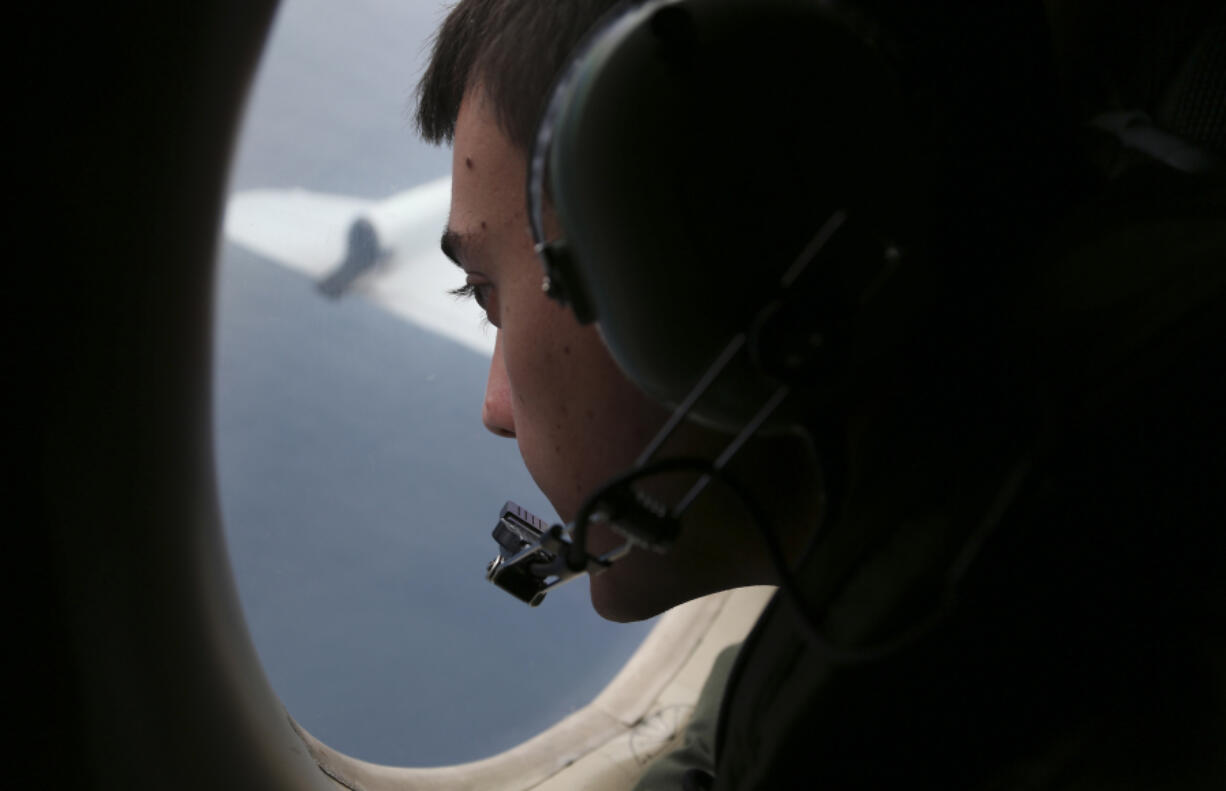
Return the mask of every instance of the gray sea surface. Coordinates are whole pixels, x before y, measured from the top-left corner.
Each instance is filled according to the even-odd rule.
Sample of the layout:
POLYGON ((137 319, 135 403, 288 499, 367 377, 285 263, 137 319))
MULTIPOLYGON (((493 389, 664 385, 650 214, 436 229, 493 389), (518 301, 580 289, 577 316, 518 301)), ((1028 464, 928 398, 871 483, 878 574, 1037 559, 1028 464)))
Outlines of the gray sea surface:
MULTIPOLYGON (((496 548, 489 535, 503 500, 514 499, 549 520, 555 516, 523 468, 515 444, 486 433, 478 417, 488 362, 481 355, 402 320, 358 297, 324 300, 305 277, 230 243, 225 245, 219 268, 215 359, 215 444, 227 541, 247 623, 270 681, 293 717, 328 745, 364 760, 397 765, 443 765, 482 758, 523 741, 589 701, 633 653, 652 624, 611 625, 591 612, 584 580, 559 590, 534 610, 485 582, 484 567, 496 548)), ((449 153, 417 142, 406 115, 427 38, 443 12, 431 3, 362 0, 343 4, 321 0, 284 0, 250 103, 231 179, 232 188, 293 187, 380 198, 447 173, 449 153)))

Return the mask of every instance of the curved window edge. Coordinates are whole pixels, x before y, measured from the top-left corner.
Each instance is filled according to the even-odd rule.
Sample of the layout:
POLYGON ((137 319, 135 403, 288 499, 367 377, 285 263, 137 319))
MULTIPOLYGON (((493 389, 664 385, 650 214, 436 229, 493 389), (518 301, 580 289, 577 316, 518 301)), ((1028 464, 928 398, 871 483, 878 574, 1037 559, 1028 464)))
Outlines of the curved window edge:
POLYGON ((771 586, 753 586, 712 594, 676 607, 663 615, 625 666, 587 706, 583 707, 536 736, 497 755, 464 764, 424 768, 398 768, 361 761, 330 748, 294 723, 295 728, 322 772, 342 789, 375 791, 409 788, 422 790, 459 788, 494 791, 561 791, 565 789, 623 789, 636 780, 653 760, 678 746, 700 692, 720 651, 743 641, 776 589, 771 586))

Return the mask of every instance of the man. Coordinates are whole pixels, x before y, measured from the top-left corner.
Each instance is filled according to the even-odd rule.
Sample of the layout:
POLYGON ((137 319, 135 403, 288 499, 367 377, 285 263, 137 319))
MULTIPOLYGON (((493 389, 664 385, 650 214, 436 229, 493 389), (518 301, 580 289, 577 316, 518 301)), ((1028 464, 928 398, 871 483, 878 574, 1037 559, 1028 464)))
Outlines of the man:
MULTIPOLYGON (((529 234, 523 190, 528 150, 550 83, 548 76, 560 70, 571 45, 612 2, 604 1, 560 4, 468 3, 459 5, 441 29, 432 63, 422 82, 419 122, 427 139, 453 142, 453 193, 443 250, 466 274, 462 292, 474 297, 498 332, 481 418, 491 433, 516 440, 527 467, 564 522, 570 522, 584 498, 612 476, 627 469, 667 418, 668 412, 633 385, 614 363, 594 326, 581 326, 567 309, 548 298, 541 290, 542 270, 529 234), (555 43, 554 48, 476 48, 480 42, 530 33, 535 40, 555 43)), ((647 619, 677 604, 720 589, 777 582, 759 538, 734 500, 712 487, 687 515, 676 546, 666 555, 637 548, 606 572, 591 578, 592 606, 604 617, 619 621, 647 619)), ((803 439, 790 437, 760 441, 738 459, 737 472, 752 479, 769 480, 785 495, 773 499, 771 512, 792 547, 815 521, 815 460, 803 439)), ((690 426, 668 447, 709 456, 726 438, 690 426)), ((595 526, 589 548, 598 555, 623 541, 605 526, 595 526)), ((662 495, 675 495, 682 481, 677 481, 662 495)))
MULTIPOLYGON (((733 668, 705 765, 683 775, 691 787, 733 788, 935 786, 949 787, 1212 786, 1221 779, 1222 700, 1205 691, 1220 683, 1221 537, 1207 469, 1220 473, 1221 372, 1209 319, 1223 302, 1221 270, 1208 268, 1222 240, 1185 244, 1204 229, 1201 184, 1146 161, 1127 170, 1145 194, 1165 194, 1180 207, 1166 225, 1140 226, 1136 193, 1091 173, 1070 144, 1047 72, 1044 23, 1037 4, 950 3, 864 3, 892 23, 916 100, 931 103, 930 124, 907 127, 930 179, 908 218, 932 253, 893 289, 897 327, 883 310, 887 352, 852 374, 851 395, 836 410, 815 400, 799 419, 805 431, 758 438, 737 459, 734 473, 764 506, 780 537, 788 570, 780 574, 737 498, 716 487, 699 500, 667 555, 637 551, 590 582, 595 609, 616 620, 641 618, 703 593, 752 583, 792 583, 796 591, 767 610, 733 668), (1058 236, 1051 229, 1075 201, 1092 208, 1058 236), (813 449, 820 436, 827 488, 813 449)), ((482 413, 491 432, 517 440, 526 465, 565 521, 600 484, 630 465, 667 415, 615 365, 600 334, 545 297, 523 203, 527 160, 550 89, 573 49, 612 3, 464 0, 445 21, 420 90, 418 120, 425 137, 454 145, 452 211, 443 245, 499 333, 482 413)), ((667 452, 708 457, 727 437, 689 424, 667 452)), ((775 102, 780 122, 824 135, 809 101, 775 102)), ((712 278, 735 278, 735 262, 711 261, 712 278)), ((667 502, 685 484, 664 481, 650 491, 667 502)), ((620 539, 594 531, 590 548, 602 552, 620 539)), ((813 197, 797 191, 780 196, 780 210, 813 197)))

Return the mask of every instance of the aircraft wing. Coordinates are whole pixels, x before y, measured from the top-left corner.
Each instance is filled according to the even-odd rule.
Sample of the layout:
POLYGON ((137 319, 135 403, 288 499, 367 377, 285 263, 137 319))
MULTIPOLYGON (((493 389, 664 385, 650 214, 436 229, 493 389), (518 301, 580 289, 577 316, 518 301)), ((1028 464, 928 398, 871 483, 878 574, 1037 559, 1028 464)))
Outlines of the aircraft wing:
POLYGON ((281 265, 299 272, 316 282, 323 296, 337 298, 350 293, 357 293, 404 319, 483 354, 491 355, 496 332, 481 321, 479 309, 447 292, 463 283, 454 265, 442 254, 438 244, 449 210, 450 178, 444 178, 377 200, 298 189, 261 189, 237 192, 228 201, 224 223, 225 239, 281 265))

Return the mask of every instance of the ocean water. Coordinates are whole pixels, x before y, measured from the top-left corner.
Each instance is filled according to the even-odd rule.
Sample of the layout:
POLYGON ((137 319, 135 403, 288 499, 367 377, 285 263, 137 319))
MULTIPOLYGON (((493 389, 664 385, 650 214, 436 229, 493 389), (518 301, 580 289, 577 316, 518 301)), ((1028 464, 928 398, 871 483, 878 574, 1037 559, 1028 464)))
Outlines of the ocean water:
MULTIPOLYGON (((478 419, 488 360, 463 346, 424 331, 359 298, 324 300, 305 277, 232 244, 225 244, 219 267, 215 355, 215 442, 227 542, 247 622, 268 677, 290 713, 309 731, 333 747, 365 760, 398 765, 441 765, 477 759, 516 745, 589 701, 633 653, 652 624, 609 624, 591 612, 584 580, 551 594, 538 609, 529 608, 484 581, 484 567, 496 550, 489 534, 503 500, 513 499, 549 520, 555 517, 523 468, 515 444, 486 432, 478 419)), ((284 0, 251 100, 231 179, 232 188, 296 187, 378 198, 445 174, 450 154, 415 141, 406 113, 428 35, 442 14, 433 4, 367 0, 342 5, 320 0, 284 0)))

